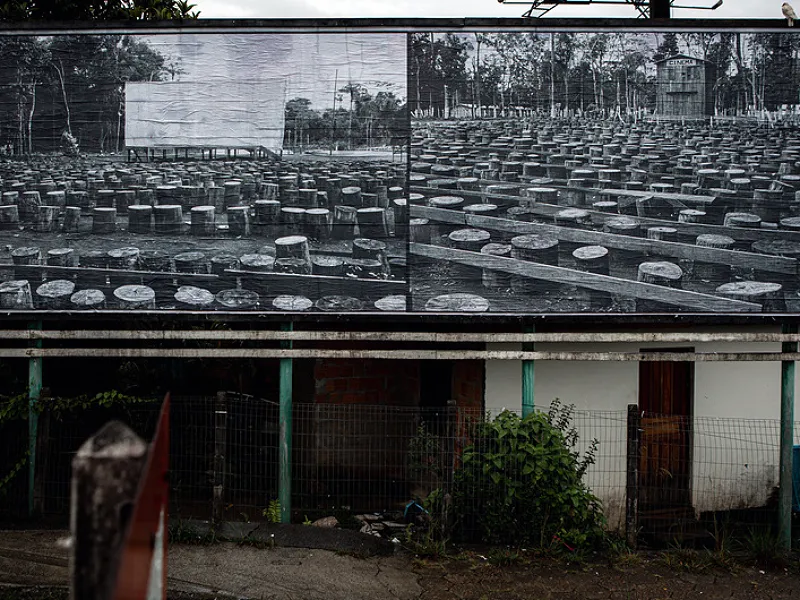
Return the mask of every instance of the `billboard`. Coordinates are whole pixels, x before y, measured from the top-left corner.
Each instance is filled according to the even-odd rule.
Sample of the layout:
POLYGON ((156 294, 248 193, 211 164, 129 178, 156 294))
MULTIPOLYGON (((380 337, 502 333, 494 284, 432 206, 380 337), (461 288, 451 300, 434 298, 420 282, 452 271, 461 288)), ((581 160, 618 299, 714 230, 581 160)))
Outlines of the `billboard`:
POLYGON ((423 23, 401 33, 348 29, 133 33, 0 36, 0 111, 0 308, 12 310, 156 310, 189 311, 452 313, 627 315, 632 314, 774 315, 799 313, 800 199, 800 36, 784 31, 606 28, 426 30, 423 23))
POLYGON ((182 81, 156 82, 127 82, 125 86, 125 148, 263 148, 279 152, 283 149, 285 90, 283 78, 268 80, 221 82, 186 82, 182 81))

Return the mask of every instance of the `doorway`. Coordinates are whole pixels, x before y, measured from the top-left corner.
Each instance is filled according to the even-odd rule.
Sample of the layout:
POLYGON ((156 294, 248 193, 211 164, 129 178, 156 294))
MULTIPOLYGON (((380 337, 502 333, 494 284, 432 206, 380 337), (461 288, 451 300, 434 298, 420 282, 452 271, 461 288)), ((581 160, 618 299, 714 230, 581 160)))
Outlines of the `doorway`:
MULTIPOLYGON (((694 362, 639 362, 639 408, 641 416, 639 458, 639 513, 641 521, 664 520, 672 523, 688 518, 691 513, 692 443, 692 430, 694 375, 694 362)), ((657 349, 660 352, 693 352, 693 349, 681 348, 657 349)))

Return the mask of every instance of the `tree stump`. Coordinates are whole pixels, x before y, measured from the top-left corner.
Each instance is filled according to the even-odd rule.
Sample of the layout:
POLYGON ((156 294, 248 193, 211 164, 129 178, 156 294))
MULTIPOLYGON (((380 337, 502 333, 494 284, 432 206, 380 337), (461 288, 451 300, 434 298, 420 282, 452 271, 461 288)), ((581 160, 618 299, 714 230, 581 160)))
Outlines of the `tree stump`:
POLYGON ((306 211, 305 216, 305 225, 304 229, 306 233, 311 239, 318 240, 326 240, 330 237, 331 221, 330 211, 325 208, 311 208, 306 211))
MULTIPOLYGON (((608 249, 602 246, 582 246, 573 252, 576 268, 582 271, 602 275, 609 275, 610 269, 609 253, 608 249)), ((578 286, 576 292, 576 299, 582 302, 584 306, 593 310, 600 310, 608 308, 613 300, 611 294, 578 286)))
POLYGON ((285 232, 298 235, 302 233, 306 213, 306 209, 293 206, 285 206, 281 208, 280 215, 280 224, 285 232))
POLYGON ((62 228, 64 233, 78 233, 80 226, 81 209, 78 207, 69 206, 65 208, 62 228))
POLYGON ((238 180, 230 180, 223 183, 224 194, 224 206, 226 211, 232 207, 241 205, 241 186, 242 182, 238 180))
POLYGON ((255 201, 255 216, 256 224, 262 226, 273 226, 279 223, 281 206, 280 202, 274 199, 265 199, 255 201))
POLYGON ((384 279, 388 278, 388 270, 387 265, 378 260, 361 258, 356 258, 348 257, 344 261, 345 276, 353 278, 365 279, 384 279))
MULTIPOLYGON (((695 261, 690 266, 690 271, 693 278, 702 282, 710 283, 714 289, 723 283, 729 282, 732 277, 732 268, 730 264, 726 263, 708 263, 695 261)), ((696 245, 702 247, 732 250, 735 245, 735 240, 728 236, 712 234, 702 234, 696 238, 696 245)))
POLYGON ((95 207, 92 212, 92 232, 95 234, 103 234, 114 233, 116 230, 116 209, 104 207, 95 207))
POLYGON ((305 236, 294 235, 277 238, 275 241, 275 254, 276 258, 300 258, 308 265, 310 270, 311 264, 308 240, 305 236))
POLYGON ((429 244, 431 243, 431 233, 429 220, 424 218, 412 218, 409 223, 409 240, 414 243, 429 244))
MULTIPOLYGON (((638 272, 637 281, 652 284, 675 288, 682 288, 682 283, 683 271, 679 266, 673 263, 665 261, 657 261, 655 262, 644 262, 639 265, 638 272)), ((663 304, 653 300, 636 298, 636 312, 662 312, 665 308, 663 304)))
POLYGON ((382 312, 405 312, 407 308, 407 299, 405 295, 391 295, 378 299, 380 300, 375 301, 374 305, 376 309, 382 312))
POLYGON ((332 231, 332 238, 342 240, 349 240, 353 239, 355 234, 356 214, 357 209, 349 206, 341 205, 334 206, 334 215, 332 231))
POLYGON ((256 292, 240 289, 221 290, 216 296, 216 301, 224 308, 230 310, 244 310, 253 309, 258 306, 259 296, 256 292))
POLYGON ((167 252, 159 250, 144 250, 139 252, 137 268, 144 271, 167 272, 172 271, 171 260, 171 256, 167 252))
MULTIPOLYGON (((484 288, 491 289, 507 289, 511 287, 511 275, 506 272, 485 268, 481 270, 481 281, 484 288)), ((512 248, 510 244, 494 243, 488 243, 480 249, 481 254, 493 256, 507 257, 511 257, 512 248)))
POLYGON ((174 296, 179 308, 194 310, 201 309, 207 309, 212 307, 215 301, 215 296, 207 290, 199 287, 189 285, 179 287, 174 296))
POLYGON ((57 220, 58 207, 42 205, 38 209, 36 217, 36 223, 35 228, 37 232, 45 233, 54 231, 57 220))
POLYGON ((208 274, 208 265, 204 253, 197 251, 191 251, 178 254, 174 256, 175 271, 179 273, 200 274, 208 274))
POLYGON ((153 207, 154 223, 154 232, 160 234, 169 234, 176 235, 181 233, 183 224, 182 206, 175 204, 160 205, 153 207))
POLYGON ((339 277, 344 276, 344 260, 338 256, 318 255, 312 257, 312 274, 318 275, 339 277))
POLYGON ((0 309, 4 309, 21 310, 34 308, 30 286, 28 280, 11 280, 0 283, 0 309))
POLYGON ((42 205, 40 194, 38 191, 24 191, 20 197, 18 207, 20 220, 27 223, 33 223, 37 216, 39 207, 42 205))
POLYGON ((301 258, 289 257, 275 259, 274 270, 278 273, 299 274, 308 275, 312 273, 312 269, 311 265, 301 258))
POLYGON ((315 305, 318 310, 325 312, 354 312, 363 310, 363 304, 361 300, 352 297, 339 295, 329 295, 318 299, 315 305))
POLYGON ((249 206, 233 206, 228 208, 227 215, 229 230, 231 234, 238 237, 243 236, 250 236, 249 206))
POLYGON ((41 264, 42 255, 40 249, 37 247, 20 247, 15 249, 11 253, 12 261, 15 266, 37 265, 41 264))
MULTIPOLYGON (((511 239, 512 253, 512 258, 543 264, 558 266, 559 240, 554 238, 534 234, 518 236, 511 239)), ((557 286, 528 277, 518 276, 512 276, 511 285, 515 292, 525 294, 539 294, 554 291, 557 286)))
POLYGON ((227 270, 238 270, 240 267, 240 262, 238 257, 234 255, 225 253, 216 255, 211 258, 211 274, 222 275, 227 270))
POLYGON ((140 309, 156 309, 155 298, 155 293, 153 289, 144 285, 125 285, 115 289, 113 293, 121 309, 127 309, 131 310, 140 309))
POLYGON ((153 207, 146 205, 135 205, 128 208, 128 232, 138 234, 149 234, 151 230, 153 207))
POLYGON ((48 251, 46 257, 46 264, 50 266, 70 267, 74 266, 75 260, 75 256, 74 249, 70 248, 56 248, 48 251))
POLYGON ((215 218, 215 206, 196 206, 191 208, 190 215, 191 220, 190 231, 194 236, 212 236, 216 233, 215 218))
POLYGON ((343 205, 356 208, 362 207, 361 187, 349 186, 341 189, 341 201, 343 205))
POLYGON ((17 205, 0 205, 0 230, 15 230, 19 228, 19 213, 17 205))
POLYGON ((294 295, 280 295, 273 299, 273 307, 278 310, 290 312, 303 312, 308 310, 313 307, 313 302, 308 298, 304 296, 294 295))
POLYGON ((429 299, 425 305, 425 310, 431 312, 484 312, 488 311, 490 306, 488 300, 478 295, 463 293, 455 293, 442 295, 429 299))
POLYGON ((70 298, 70 303, 73 308, 81 310, 101 309, 105 308, 105 302, 106 298, 104 293, 100 290, 96 289, 84 289, 72 294, 70 298))
POLYGON ((272 256, 264 254, 247 254, 242 256, 239 260, 242 270, 261 272, 273 272, 275 265, 275 258, 272 256))
POLYGON ((75 289, 75 283, 68 280, 51 280, 40 285, 36 290, 36 303, 38 307, 43 309, 62 310, 70 308, 69 300, 75 289))
POLYGON ((762 305, 764 312, 785 312, 786 308, 783 293, 783 289, 781 285, 777 283, 762 282, 754 281, 728 282, 716 288, 716 293, 721 296, 732 299, 756 303, 762 305))
POLYGON ((393 213, 393 236, 401 238, 406 238, 407 236, 409 215, 408 206, 408 202, 406 198, 396 198, 391 200, 391 205, 393 213))

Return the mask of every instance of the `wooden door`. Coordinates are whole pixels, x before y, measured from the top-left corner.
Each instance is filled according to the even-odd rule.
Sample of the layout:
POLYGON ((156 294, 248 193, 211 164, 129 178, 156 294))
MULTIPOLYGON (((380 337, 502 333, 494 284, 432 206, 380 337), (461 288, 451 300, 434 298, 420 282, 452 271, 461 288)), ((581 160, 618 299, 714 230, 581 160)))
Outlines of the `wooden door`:
POLYGON ((642 415, 641 422, 639 464, 639 511, 654 513, 680 511, 691 506, 692 418, 694 362, 640 362, 639 407, 642 415))

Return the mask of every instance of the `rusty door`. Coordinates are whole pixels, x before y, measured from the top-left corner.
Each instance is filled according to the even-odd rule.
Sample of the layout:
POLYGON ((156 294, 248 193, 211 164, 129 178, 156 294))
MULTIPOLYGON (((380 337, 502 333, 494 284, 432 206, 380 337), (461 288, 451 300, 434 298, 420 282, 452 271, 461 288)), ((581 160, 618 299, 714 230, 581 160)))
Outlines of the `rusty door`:
POLYGON ((641 422, 639 464, 639 513, 666 514, 679 512, 691 507, 692 418, 694 366, 693 362, 640 362, 639 407, 642 415, 641 422))

